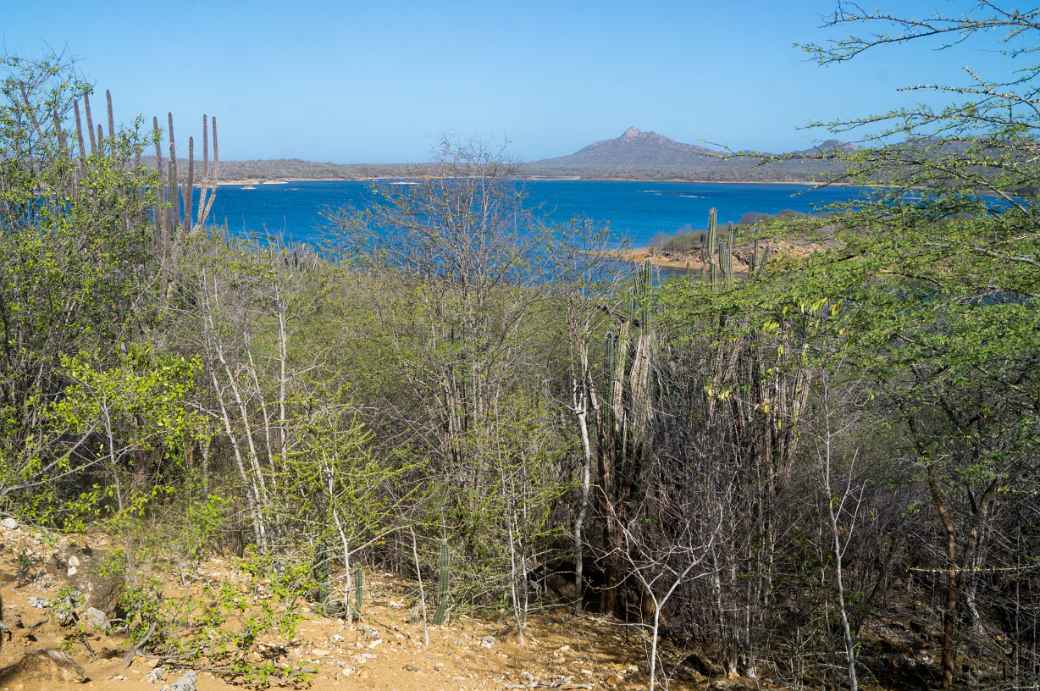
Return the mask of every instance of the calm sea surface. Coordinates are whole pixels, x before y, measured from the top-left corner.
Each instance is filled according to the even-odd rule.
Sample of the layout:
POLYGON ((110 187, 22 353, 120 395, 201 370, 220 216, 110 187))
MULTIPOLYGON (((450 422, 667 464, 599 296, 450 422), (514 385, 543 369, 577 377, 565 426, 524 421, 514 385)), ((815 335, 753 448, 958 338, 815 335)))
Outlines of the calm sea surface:
MULTIPOLYGON (((826 205, 859 199, 869 193, 866 189, 848 187, 816 188, 801 185, 684 183, 623 181, 583 181, 523 181, 528 205, 547 221, 564 222, 576 218, 590 219, 598 224, 608 225, 616 239, 637 246, 645 245, 657 234, 675 232, 686 227, 705 227, 710 207, 718 208, 719 222, 736 222, 747 212, 775 213, 785 210, 808 212, 824 210, 826 205)), ((271 185, 259 185, 254 189, 226 186, 219 189, 210 222, 227 226, 233 234, 275 234, 292 243, 318 243, 330 230, 323 215, 326 211, 349 205, 362 207, 372 200, 372 183, 357 181, 310 181, 271 185)))

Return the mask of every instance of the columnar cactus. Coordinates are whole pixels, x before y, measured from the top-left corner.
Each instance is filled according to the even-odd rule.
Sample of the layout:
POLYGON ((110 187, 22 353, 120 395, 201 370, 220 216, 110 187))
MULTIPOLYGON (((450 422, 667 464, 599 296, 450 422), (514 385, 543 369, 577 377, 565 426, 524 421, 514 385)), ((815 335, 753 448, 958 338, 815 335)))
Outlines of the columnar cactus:
POLYGON ((77 142, 81 173, 82 173, 86 163, 86 152, 78 100, 74 100, 73 103, 77 142))
POLYGON ((433 618, 432 623, 436 625, 441 625, 446 622, 448 612, 450 593, 450 554, 448 544, 446 539, 442 539, 440 551, 440 555, 438 567, 438 606, 433 618))
POLYGON ((203 147, 203 164, 202 177, 200 188, 197 225, 201 227, 204 223, 203 212, 206 210, 210 179, 208 115, 203 114, 202 119, 203 147))
POLYGON ((329 597, 329 556, 330 552, 327 539, 322 537, 316 547, 310 569, 311 575, 317 586, 316 597, 323 607, 327 604, 329 597))
POLYGON ((716 285, 718 278, 717 272, 718 272, 715 256, 718 249, 717 214, 717 209, 711 208, 709 212, 709 220, 707 238, 707 253, 706 260, 710 282, 713 287, 716 285))
POLYGON ((179 213, 179 204, 176 147, 172 112, 168 112, 168 129, 167 133, 169 146, 169 177, 167 181, 168 189, 168 227, 171 239, 178 225, 179 213))
POLYGON ((116 133, 112 100, 110 91, 106 90, 107 115, 108 121, 108 137, 110 142, 110 146, 114 147, 116 139, 116 133))
POLYGON ((90 150, 91 156, 97 152, 97 144, 89 97, 89 93, 84 95, 84 101, 86 120, 86 125, 90 140, 90 150))
MULTIPOLYGON (((738 240, 738 231, 734 225, 729 224, 725 232, 726 239, 722 239, 718 228, 717 215, 717 210, 713 207, 709 212, 708 228, 702 239, 701 251, 703 262, 702 277, 713 289, 723 285, 729 286, 734 279, 733 256, 738 240)), ((752 272, 758 263, 756 246, 751 262, 752 272)))
POLYGON ((354 611, 353 614, 354 619, 360 619, 363 605, 364 593, 364 569, 360 564, 355 567, 354 577, 355 595, 354 611))
POLYGON ((219 148, 217 124, 216 116, 211 116, 211 129, 213 149, 212 164, 211 166, 208 157, 208 148, 207 129, 204 125, 204 156, 206 156, 204 178, 202 185, 198 214, 196 225, 200 227, 204 226, 212 209, 216 196, 216 189, 214 180, 219 174, 219 148))
POLYGON ((190 232, 192 227, 192 197, 194 182, 194 145, 193 138, 189 136, 188 143, 188 168, 186 184, 183 194, 184 218, 183 217, 184 233, 186 234, 190 232))
POLYGON ((153 134, 154 152, 159 183, 156 193, 156 204, 154 210, 154 216, 156 227, 155 239, 158 252, 160 256, 164 253, 168 243, 168 233, 166 221, 166 216, 163 212, 167 189, 163 182, 165 173, 163 162, 161 142, 161 132, 157 117, 153 117, 153 134))
POLYGON ((631 331, 631 320, 625 319, 620 325, 614 343, 613 363, 610 388, 611 394, 611 405, 614 429, 616 434, 621 434, 625 428, 626 416, 624 389, 625 374, 628 367, 628 359, 631 331))

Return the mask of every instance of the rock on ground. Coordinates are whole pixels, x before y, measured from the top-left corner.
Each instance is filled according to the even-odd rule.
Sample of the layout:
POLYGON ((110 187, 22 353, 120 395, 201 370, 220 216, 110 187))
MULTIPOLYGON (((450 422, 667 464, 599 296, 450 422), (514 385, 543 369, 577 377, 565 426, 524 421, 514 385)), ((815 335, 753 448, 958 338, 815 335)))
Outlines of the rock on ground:
POLYGON ((84 618, 91 627, 95 630, 105 632, 109 630, 109 621, 107 615, 99 609, 92 607, 88 607, 84 613, 84 618))
POLYGON ((197 674, 193 671, 188 671, 173 683, 163 687, 161 691, 197 691, 197 674))

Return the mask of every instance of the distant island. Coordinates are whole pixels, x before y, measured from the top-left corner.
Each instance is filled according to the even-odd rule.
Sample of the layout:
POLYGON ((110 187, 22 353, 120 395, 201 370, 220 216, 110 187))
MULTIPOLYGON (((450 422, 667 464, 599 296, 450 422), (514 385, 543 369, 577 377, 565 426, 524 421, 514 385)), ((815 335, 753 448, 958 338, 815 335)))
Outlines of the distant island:
MULTIPOLYGON (((591 144, 569 155, 517 164, 517 175, 522 178, 648 180, 663 181, 823 183, 839 178, 845 169, 840 155, 854 149, 853 145, 831 139, 809 149, 775 155, 752 151, 729 152, 679 142, 657 133, 630 127, 618 137, 591 144)), ((359 180, 385 178, 425 177, 435 173, 434 165, 426 163, 379 164, 316 162, 297 159, 221 161, 218 181, 223 184, 252 185, 291 180, 359 180)), ((188 167, 178 166, 183 173, 188 167)))

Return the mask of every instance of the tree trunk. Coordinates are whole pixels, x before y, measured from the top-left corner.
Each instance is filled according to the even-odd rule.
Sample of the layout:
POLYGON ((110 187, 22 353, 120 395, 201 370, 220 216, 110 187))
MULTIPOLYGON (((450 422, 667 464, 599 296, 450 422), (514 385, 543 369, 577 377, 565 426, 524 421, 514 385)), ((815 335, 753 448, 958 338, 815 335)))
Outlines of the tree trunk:
MULTIPOLYGON (((586 378, 583 373, 581 383, 574 381, 574 407, 582 440, 583 462, 581 469, 580 502, 574 525, 575 573, 575 610, 580 613, 583 609, 583 529, 590 497, 592 454, 587 415, 588 397, 584 382, 586 378)), ((587 357, 583 357, 583 367, 587 362, 587 357)))
POLYGON ((935 476, 933 466, 928 466, 928 484, 934 506, 939 516, 947 537, 946 554, 947 559, 946 574, 946 600, 943 615, 942 684, 944 689, 953 689, 955 669, 955 644, 958 585, 956 529, 935 476))

